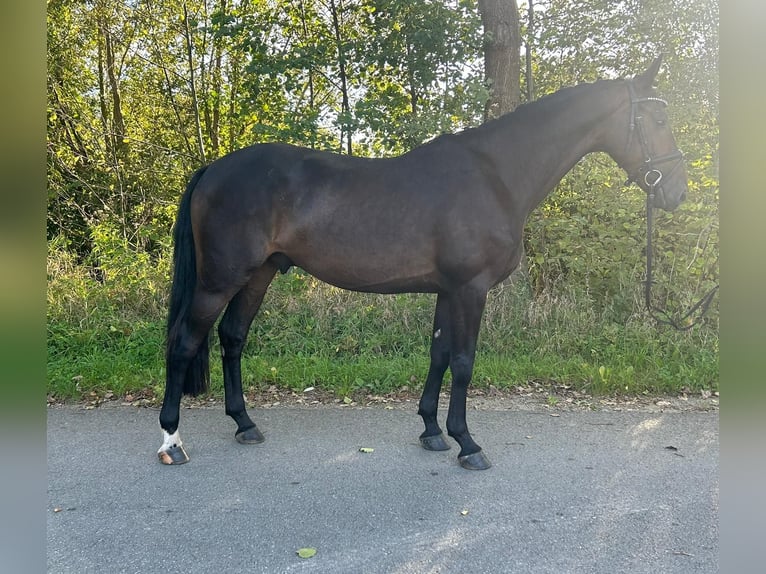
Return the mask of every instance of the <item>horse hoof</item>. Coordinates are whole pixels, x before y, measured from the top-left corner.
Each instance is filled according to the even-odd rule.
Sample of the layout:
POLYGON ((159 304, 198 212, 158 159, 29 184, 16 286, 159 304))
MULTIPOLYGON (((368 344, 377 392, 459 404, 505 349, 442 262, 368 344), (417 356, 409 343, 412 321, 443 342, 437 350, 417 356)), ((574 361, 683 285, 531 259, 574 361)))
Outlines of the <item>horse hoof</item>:
POLYGON ((189 457, 182 445, 174 445, 163 451, 158 451, 158 457, 161 463, 167 465, 178 465, 187 463, 189 461, 189 457))
POLYGON ((480 451, 470 454, 458 457, 459 464, 464 468, 470 470, 485 470, 491 467, 491 463, 481 449, 480 451))
POLYGON ((256 426, 247 429, 236 433, 235 436, 236 441, 242 444, 257 444, 261 443, 266 439, 256 426))
POLYGON ((423 448, 430 451, 443 451, 448 450, 452 447, 445 441, 443 433, 439 433, 441 434, 430 436, 420 436, 420 442, 423 448))

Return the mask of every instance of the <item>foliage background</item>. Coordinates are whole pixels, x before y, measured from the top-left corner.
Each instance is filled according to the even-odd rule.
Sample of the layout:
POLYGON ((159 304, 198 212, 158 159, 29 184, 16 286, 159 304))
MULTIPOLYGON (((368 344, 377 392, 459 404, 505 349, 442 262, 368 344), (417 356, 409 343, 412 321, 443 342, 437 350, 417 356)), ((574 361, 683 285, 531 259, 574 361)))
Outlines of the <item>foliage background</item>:
MULTIPOLYGON (((109 389, 118 394, 147 388, 162 392, 163 323, 170 272, 170 234, 177 202, 189 174, 201 164, 255 142, 282 141, 341 152, 380 157, 402 153, 436 135, 480 123, 487 94, 483 81, 481 26, 475 2, 412 0, 49 0, 48 5, 47 84, 48 258, 48 392, 66 398, 109 389)), ((490 297, 475 382, 509 387, 531 380, 556 381, 599 392, 651 392, 716 388, 718 367, 717 302, 702 325, 685 334, 655 328, 643 315, 640 298, 644 259, 643 196, 635 187, 623 187, 624 175, 607 156, 592 154, 578 164, 529 220, 524 240, 529 262, 528 285, 503 285, 490 297)), ((666 57, 657 88, 670 103, 669 112, 679 145, 688 158, 690 192, 687 202, 674 214, 657 213, 658 305, 681 309, 718 281, 718 5, 703 0, 659 1, 542 0, 534 4, 534 26, 529 26, 526 4, 520 2, 522 36, 530 47, 534 98, 578 82, 637 74, 660 52, 666 57)), ((276 280, 252 331, 244 372, 252 385, 329 386, 344 394, 359 390, 383 393, 405 384, 418 386, 425 374, 432 298, 424 295, 386 297, 341 293, 296 270, 276 280)))

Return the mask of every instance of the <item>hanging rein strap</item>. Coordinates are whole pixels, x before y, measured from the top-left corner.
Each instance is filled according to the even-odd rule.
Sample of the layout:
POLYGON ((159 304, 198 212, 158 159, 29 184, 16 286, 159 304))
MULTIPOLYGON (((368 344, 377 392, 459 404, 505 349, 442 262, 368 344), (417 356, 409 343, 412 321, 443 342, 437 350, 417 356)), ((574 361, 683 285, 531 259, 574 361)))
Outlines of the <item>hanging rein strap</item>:
POLYGON ((689 330, 699 322, 708 310, 714 295, 719 288, 717 284, 696 303, 680 318, 675 319, 669 315, 667 311, 655 307, 651 301, 651 290, 653 282, 653 256, 652 245, 654 188, 656 184, 650 185, 650 191, 647 195, 646 205, 647 223, 646 279, 644 287, 645 305, 650 316, 659 323, 669 325, 680 331, 689 330), (686 321, 700 309, 699 315, 691 322, 686 321))
POLYGON ((656 192, 663 193, 661 182, 663 178, 663 172, 657 167, 663 163, 674 162, 668 177, 680 166, 683 160, 683 154, 679 149, 662 156, 653 156, 649 144, 642 122, 642 117, 637 115, 638 106, 641 102, 654 101, 667 105, 665 101, 656 97, 637 97, 632 82, 627 82, 631 100, 630 131, 627 146, 630 146, 634 134, 637 130, 644 157, 644 165, 636 172, 630 173, 626 185, 637 181, 643 174, 643 179, 648 188, 646 203, 647 231, 646 274, 644 289, 645 304, 649 315, 659 323, 669 325, 680 331, 688 330, 697 324, 706 313, 719 286, 717 284, 695 304, 681 317, 677 320, 670 316, 667 311, 656 308, 651 301, 651 290, 653 283, 653 252, 652 245, 654 200, 656 192), (700 312, 696 319, 690 322, 686 322, 698 309, 700 312))

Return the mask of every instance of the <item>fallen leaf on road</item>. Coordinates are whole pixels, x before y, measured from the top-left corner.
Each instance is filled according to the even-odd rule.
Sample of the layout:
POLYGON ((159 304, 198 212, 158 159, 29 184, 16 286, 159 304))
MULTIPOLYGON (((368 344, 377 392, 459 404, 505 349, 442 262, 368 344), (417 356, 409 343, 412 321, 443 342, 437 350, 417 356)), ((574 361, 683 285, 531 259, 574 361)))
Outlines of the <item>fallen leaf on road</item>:
POLYGON ((359 450, 359 452, 366 453, 372 453, 374 450, 374 448, 364 447, 360 447, 359 450))
POLYGON ((307 548, 302 548, 297 550, 296 552, 298 556, 304 559, 310 558, 314 556, 316 554, 317 550, 314 548, 309 547, 307 548))

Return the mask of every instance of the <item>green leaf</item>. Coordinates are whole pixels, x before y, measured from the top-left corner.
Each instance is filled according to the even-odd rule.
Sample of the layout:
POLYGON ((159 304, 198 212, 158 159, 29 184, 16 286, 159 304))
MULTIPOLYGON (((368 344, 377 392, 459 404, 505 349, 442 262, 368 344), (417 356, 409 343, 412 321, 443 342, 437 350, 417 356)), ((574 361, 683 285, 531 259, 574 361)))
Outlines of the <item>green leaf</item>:
POLYGON ((359 452, 366 453, 370 453, 374 452, 374 448, 362 447, 360 449, 359 447, 359 452))
POLYGON ((297 555, 301 558, 305 559, 313 557, 317 552, 316 548, 308 547, 306 548, 301 548, 296 551, 297 555))

